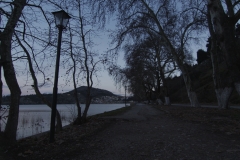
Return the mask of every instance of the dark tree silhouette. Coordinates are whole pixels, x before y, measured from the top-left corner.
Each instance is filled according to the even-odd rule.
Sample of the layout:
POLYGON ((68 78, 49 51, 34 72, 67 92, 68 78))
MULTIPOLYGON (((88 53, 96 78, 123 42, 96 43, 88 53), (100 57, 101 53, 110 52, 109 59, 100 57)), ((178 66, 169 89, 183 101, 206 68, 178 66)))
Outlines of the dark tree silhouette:
POLYGON ((206 60, 210 58, 210 57, 209 53, 204 51, 205 50, 199 49, 197 52, 197 60, 198 64, 200 64, 206 60))
POLYGON ((207 41, 206 48, 207 46, 207 51, 209 54, 210 57, 211 48, 212 44, 211 43, 211 37, 209 37, 207 41))
POLYGON ((236 38, 240 38, 240 24, 237 24, 236 27, 235 32, 236 38))

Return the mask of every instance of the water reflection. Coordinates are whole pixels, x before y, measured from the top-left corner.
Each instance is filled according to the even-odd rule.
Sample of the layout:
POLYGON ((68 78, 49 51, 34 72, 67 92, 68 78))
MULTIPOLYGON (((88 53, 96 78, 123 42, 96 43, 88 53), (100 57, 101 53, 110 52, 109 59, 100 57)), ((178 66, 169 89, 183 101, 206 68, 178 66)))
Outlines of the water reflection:
MULTIPOLYGON (((50 128, 51 111, 50 108, 45 105, 20 105, 19 117, 17 133, 17 139, 20 139, 26 137, 44 132, 49 130, 50 128)), ((77 114, 77 109, 75 105, 69 104, 62 104, 57 106, 57 108, 61 116, 63 126, 67 125, 72 122, 76 118, 77 114)), ((88 116, 97 114, 113 110, 124 107, 124 104, 92 104, 89 109, 88 116)), ((3 119, 3 117, 8 115, 8 112, 1 110, 0 113, 1 117, 0 126, 0 128, 2 132, 5 127, 7 118, 3 119)), ((81 106, 83 112, 85 106, 81 104, 81 106)))

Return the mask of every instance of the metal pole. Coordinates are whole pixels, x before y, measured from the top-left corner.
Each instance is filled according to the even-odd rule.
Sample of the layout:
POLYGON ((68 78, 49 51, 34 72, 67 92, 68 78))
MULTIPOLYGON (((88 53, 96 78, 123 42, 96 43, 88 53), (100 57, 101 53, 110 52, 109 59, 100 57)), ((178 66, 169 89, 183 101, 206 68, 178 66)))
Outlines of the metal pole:
MULTIPOLYGON (((1 109, 2 101, 2 87, 3 89, 2 85, 3 86, 1 74, 2 72, 1 73, 2 67, 2 53, 1 42, 1 38, 0 41, 0 107, 1 109)), ((1 32, 0 30, 0 34, 1 36, 1 32)))
POLYGON ((55 71, 55 75, 53 91, 52 107, 51 116, 50 133, 50 143, 54 142, 55 141, 54 137, 55 131, 55 126, 56 110, 57 99, 58 87, 57 89, 58 83, 59 67, 60 57, 61 43, 63 27, 59 27, 58 41, 57 52, 56 62, 55 71))
MULTIPOLYGON (((2 63, 1 65, 2 61, 1 63, 2 60, 0 58, 0 112, 5 110, 1 110, 3 109, 2 106, 2 87, 3 85, 1 77, 2 63)), ((2 132, 1 128, 1 124, 2 116, 4 115, 0 115, 0 132, 2 132)), ((0 48, 1 50, 1 45, 0 48)))
POLYGON ((126 85, 125 87, 125 108, 126 106, 126 85))
POLYGON ((1 74, 2 72, 1 73, 2 69, 2 61, 0 58, 0 108, 2 104, 2 90, 3 86, 1 74))

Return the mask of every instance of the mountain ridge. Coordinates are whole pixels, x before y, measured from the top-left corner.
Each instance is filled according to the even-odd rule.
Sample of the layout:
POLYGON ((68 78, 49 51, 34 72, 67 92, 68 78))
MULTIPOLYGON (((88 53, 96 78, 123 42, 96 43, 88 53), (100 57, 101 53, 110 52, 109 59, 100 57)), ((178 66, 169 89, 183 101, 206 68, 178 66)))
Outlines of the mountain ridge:
MULTIPOLYGON (((74 104, 75 102, 74 94, 74 90, 69 91, 64 93, 58 93, 58 97, 57 102, 59 104, 74 104)), ((20 99, 20 104, 44 104, 39 97, 35 94, 33 95, 22 95, 20 99)), ((109 96, 118 97, 120 96, 116 95, 109 91, 104 89, 94 88, 94 86, 91 90, 91 94, 92 98, 98 98, 104 96, 109 96)), ((87 86, 82 86, 77 88, 78 96, 79 100, 81 103, 85 103, 87 88, 87 86)), ((4 96, 2 99, 2 104, 5 105, 9 105, 10 103, 10 96, 4 96)), ((50 102, 52 102, 52 94, 43 94, 44 97, 50 102)))

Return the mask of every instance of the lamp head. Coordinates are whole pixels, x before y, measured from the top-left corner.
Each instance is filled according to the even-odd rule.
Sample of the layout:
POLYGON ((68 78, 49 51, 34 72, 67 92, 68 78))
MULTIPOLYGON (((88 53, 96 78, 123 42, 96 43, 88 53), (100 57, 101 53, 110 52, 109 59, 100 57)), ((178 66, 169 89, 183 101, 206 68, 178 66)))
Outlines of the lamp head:
POLYGON ((72 18, 63 10, 59 11, 53 12, 51 13, 53 14, 55 19, 55 23, 58 28, 64 28, 62 29, 66 28, 70 18, 72 18))

